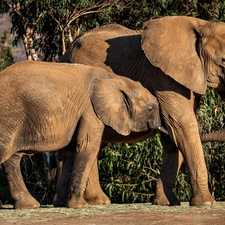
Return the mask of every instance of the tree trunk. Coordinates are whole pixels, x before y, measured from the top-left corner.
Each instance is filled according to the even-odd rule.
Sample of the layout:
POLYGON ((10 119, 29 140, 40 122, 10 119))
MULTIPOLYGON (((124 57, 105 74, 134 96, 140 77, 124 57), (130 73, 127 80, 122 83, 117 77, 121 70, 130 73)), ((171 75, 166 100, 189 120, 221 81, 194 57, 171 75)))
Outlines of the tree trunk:
POLYGON ((34 46, 33 33, 33 29, 29 27, 27 27, 26 32, 23 36, 24 37, 23 40, 24 45, 27 57, 27 59, 31 61, 34 60, 34 61, 38 60, 38 56, 36 51, 35 50, 34 46))
POLYGON ((63 29, 62 32, 62 55, 66 52, 66 48, 65 39, 65 33, 63 29))

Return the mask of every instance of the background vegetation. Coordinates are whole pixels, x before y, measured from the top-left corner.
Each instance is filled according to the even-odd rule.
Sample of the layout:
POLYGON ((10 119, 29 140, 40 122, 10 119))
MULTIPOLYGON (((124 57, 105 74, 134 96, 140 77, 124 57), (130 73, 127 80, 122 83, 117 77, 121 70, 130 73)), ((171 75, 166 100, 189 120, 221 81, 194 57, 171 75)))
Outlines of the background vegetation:
MULTIPOLYGON (((4 0, 0 2, 0 13, 10 13, 12 21, 12 26, 11 31, 14 35, 13 45, 17 45, 18 41, 22 40, 26 49, 26 45, 24 38, 27 34, 27 28, 31 28, 33 33, 28 33, 32 39, 32 47, 37 54, 40 60, 54 61, 58 60, 72 40, 78 35, 80 31, 84 32, 90 29, 109 23, 118 23, 123 25, 132 29, 141 29, 144 21, 154 18, 170 15, 186 15, 214 21, 225 21, 225 2, 218 0, 212 1, 204 0, 200 1, 192 0, 157 0, 153 1, 149 0, 127 0, 121 1, 77 0, 28 0, 24 1, 4 0)), ((155 182, 159 174, 162 157, 162 148, 159 135, 145 141, 131 145, 125 144, 110 144, 101 152, 99 162, 101 185, 112 201, 117 203, 140 202, 150 202, 155 192, 155 182)), ((54 182, 46 179, 46 169, 45 164, 39 165, 44 162, 41 154, 34 157, 28 158, 24 157, 21 166, 26 184, 31 193, 43 204, 51 204, 54 191, 54 182)), ((209 185, 212 193, 218 201, 225 200, 225 143, 205 143, 203 146, 209 174, 209 185)), ((199 127, 201 133, 206 133, 213 130, 221 129, 224 125, 224 103, 216 92, 209 88, 206 93, 202 98, 201 105, 198 115, 199 127)), ((191 194, 189 178, 185 165, 183 165, 177 179, 175 190, 177 197, 182 201, 189 201, 191 194)), ((0 46, 0 69, 3 69, 14 62, 12 51, 12 46, 7 46, 7 32, 1 37, 0 46)), ((0 198, 3 203, 12 203, 4 177, 0 177, 0 198)))

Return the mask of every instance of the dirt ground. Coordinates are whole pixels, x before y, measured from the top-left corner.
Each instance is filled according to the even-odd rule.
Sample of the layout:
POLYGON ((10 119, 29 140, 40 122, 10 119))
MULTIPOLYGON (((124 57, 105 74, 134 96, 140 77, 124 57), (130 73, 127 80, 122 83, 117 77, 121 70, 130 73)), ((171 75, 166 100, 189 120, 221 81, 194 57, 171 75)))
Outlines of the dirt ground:
POLYGON ((216 206, 210 207, 189 207, 188 203, 184 203, 180 206, 172 207, 153 206, 152 204, 118 204, 106 205, 90 206, 85 209, 54 208, 53 206, 42 206, 38 209, 26 210, 14 210, 11 205, 4 205, 0 210, 0 225, 29 225, 33 224, 50 225, 64 225, 68 224, 83 225, 153 225, 157 224, 164 225, 176 225, 180 224, 185 225, 225 225, 225 202, 218 202, 216 206))

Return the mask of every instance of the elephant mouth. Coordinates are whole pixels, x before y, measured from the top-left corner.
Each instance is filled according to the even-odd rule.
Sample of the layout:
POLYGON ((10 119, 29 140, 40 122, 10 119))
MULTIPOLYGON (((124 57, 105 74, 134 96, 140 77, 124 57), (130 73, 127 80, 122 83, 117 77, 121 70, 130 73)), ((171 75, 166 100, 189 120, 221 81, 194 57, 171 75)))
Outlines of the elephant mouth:
POLYGON ((165 129, 162 125, 161 127, 161 122, 159 123, 160 122, 156 123, 155 121, 151 120, 149 120, 147 124, 148 126, 148 130, 152 130, 153 129, 154 130, 155 129, 168 135, 169 135, 169 133, 166 128, 165 129))

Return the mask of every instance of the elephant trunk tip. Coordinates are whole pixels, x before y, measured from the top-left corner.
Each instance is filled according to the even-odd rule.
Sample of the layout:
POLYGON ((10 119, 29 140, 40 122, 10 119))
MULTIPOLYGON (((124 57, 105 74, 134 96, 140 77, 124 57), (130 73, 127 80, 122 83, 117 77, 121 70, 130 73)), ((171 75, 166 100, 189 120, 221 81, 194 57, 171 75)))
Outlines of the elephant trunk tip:
POLYGON ((164 127, 160 126, 159 125, 158 130, 159 130, 164 133, 168 135, 170 134, 168 132, 164 127))

